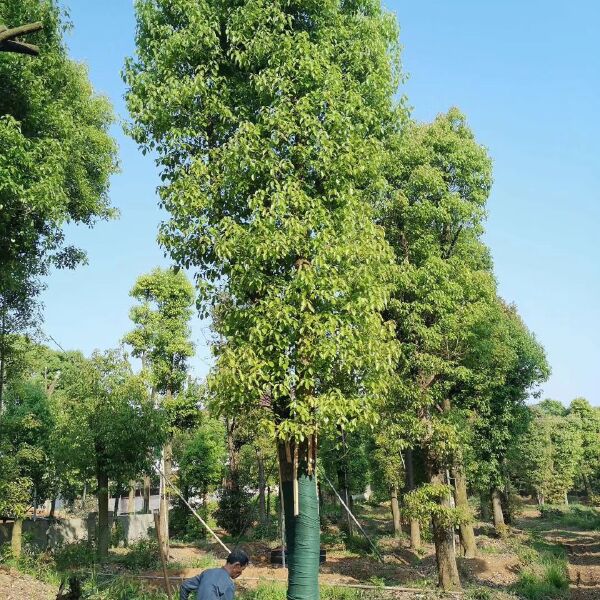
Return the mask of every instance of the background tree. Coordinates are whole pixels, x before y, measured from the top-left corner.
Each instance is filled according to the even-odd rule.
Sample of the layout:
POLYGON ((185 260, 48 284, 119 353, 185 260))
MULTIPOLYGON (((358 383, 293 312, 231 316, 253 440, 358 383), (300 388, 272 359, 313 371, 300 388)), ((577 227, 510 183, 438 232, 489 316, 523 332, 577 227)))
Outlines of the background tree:
MULTIPOLYGON (((488 252, 480 240, 491 181, 491 162, 485 150, 475 140, 462 114, 456 108, 439 116, 430 124, 409 123, 398 138, 390 140, 391 148, 388 179, 390 184, 389 200, 381 212, 381 218, 401 269, 389 311, 396 324, 396 331, 403 352, 397 366, 398 380, 385 410, 387 419, 405 432, 406 445, 420 445, 424 450, 432 493, 418 492, 430 507, 436 498, 441 504, 432 515, 440 584, 445 590, 460 587, 453 546, 452 531, 448 526, 448 495, 441 492, 446 481, 446 472, 460 466, 464 416, 463 407, 456 404, 455 394, 470 375, 465 361, 485 322, 495 299, 495 286, 488 252)), ((469 524, 461 517, 464 527, 469 524)))
POLYGON ((600 473, 600 412, 597 407, 592 407, 585 398, 575 398, 570 404, 568 409, 569 417, 575 421, 582 438, 582 446, 581 461, 577 468, 577 477, 581 479, 585 492, 589 499, 593 498, 596 492, 600 473))
MULTIPOLYGON (((183 272, 175 270, 158 268, 139 277, 129 294, 140 303, 131 309, 130 317, 135 325, 134 329, 124 337, 124 341, 132 347, 132 354, 140 358, 151 383, 152 395, 159 394, 167 403, 183 389, 186 380, 188 367, 187 360, 193 353, 193 345, 190 339, 191 334, 189 322, 193 312, 192 308, 195 296, 193 287, 183 272)), ((161 498, 160 517, 162 532, 162 540, 168 553, 169 527, 169 502, 168 485, 163 481, 161 488, 161 498)), ((162 454, 162 467, 165 477, 170 481, 172 473, 172 456, 171 435, 169 435, 162 454)))
POLYGON ((0 104, 0 399, 3 381, 2 368, 7 354, 6 334, 21 332, 31 324, 35 299, 42 287, 41 278, 51 265, 58 267, 73 267, 86 258, 80 249, 66 245, 62 228, 65 223, 82 223, 91 226, 97 219, 106 219, 115 215, 108 198, 109 177, 116 171, 116 144, 107 131, 114 117, 107 101, 93 92, 84 67, 68 58, 62 37, 69 26, 54 0, 5 0, 0 7, 0 23, 8 27, 40 21, 44 28, 31 34, 28 40, 40 47, 40 57, 34 60, 19 54, 0 52, 0 79, 3 85, 0 104))
POLYGON ((97 483, 98 513, 98 553, 102 558, 107 555, 109 543, 109 525, 108 516, 109 480, 124 482, 136 477, 142 472, 147 471, 155 455, 155 451, 164 441, 164 431, 161 413, 155 409, 148 396, 145 382, 142 377, 133 375, 130 365, 120 351, 110 351, 103 354, 94 354, 91 359, 79 358, 65 376, 64 389, 57 393, 60 401, 58 420, 59 435, 57 440, 60 444, 59 452, 62 461, 78 471, 81 480, 93 474, 97 483))
POLYGON ((172 217, 161 229, 160 241, 178 264, 195 268, 201 307, 222 304, 218 327, 217 361, 211 384, 226 401, 221 407, 228 415, 245 414, 265 403, 264 423, 278 439, 286 510, 290 599, 318 598, 319 533, 314 463, 317 431, 322 424, 344 425, 369 413, 370 400, 382 392, 391 363, 392 347, 380 314, 388 295, 393 268, 389 249, 370 209, 380 193, 386 132, 392 120, 397 29, 393 17, 383 12, 378 1, 275 2, 245 1, 232 8, 216 2, 138 1, 137 56, 126 64, 127 100, 134 122, 129 131, 144 150, 156 149, 164 183, 160 200, 172 217))

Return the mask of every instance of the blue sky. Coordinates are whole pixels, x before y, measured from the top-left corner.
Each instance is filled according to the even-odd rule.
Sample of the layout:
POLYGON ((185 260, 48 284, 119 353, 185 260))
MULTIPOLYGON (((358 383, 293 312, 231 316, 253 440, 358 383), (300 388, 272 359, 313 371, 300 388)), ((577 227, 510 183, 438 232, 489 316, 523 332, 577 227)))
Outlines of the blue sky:
MULTIPOLYGON (((546 349, 553 371, 543 393, 564 402, 581 395, 600 406, 600 232, 600 169, 598 103, 600 93, 599 42, 595 26, 600 20, 600 5, 593 2, 528 1, 483 2, 476 0, 401 2, 388 0, 385 5, 397 15, 400 24, 404 71, 410 76, 401 91, 407 95, 415 118, 427 122, 454 104, 465 112, 478 140, 487 147, 494 161, 494 185, 490 200, 486 239, 492 250, 501 296, 517 304, 524 319, 546 349)), ((121 212, 121 219, 92 228, 68 228, 69 239, 88 250, 89 265, 72 272, 52 272, 45 295, 45 330, 64 347, 90 352, 115 346, 130 326, 127 313, 132 303, 127 293, 138 275, 167 262, 154 240, 161 215, 156 203, 157 172, 150 157, 143 157, 117 124, 113 129, 120 146, 121 171, 112 181, 111 198, 121 212)), ((120 74, 124 58, 133 52, 134 17, 131 0, 64 0, 75 27, 67 39, 72 57, 87 64, 95 89, 110 98, 120 119, 126 118, 120 74)), ((198 377, 206 373, 210 360, 206 342, 210 335, 207 324, 194 319, 193 336, 199 353, 191 362, 198 377)))

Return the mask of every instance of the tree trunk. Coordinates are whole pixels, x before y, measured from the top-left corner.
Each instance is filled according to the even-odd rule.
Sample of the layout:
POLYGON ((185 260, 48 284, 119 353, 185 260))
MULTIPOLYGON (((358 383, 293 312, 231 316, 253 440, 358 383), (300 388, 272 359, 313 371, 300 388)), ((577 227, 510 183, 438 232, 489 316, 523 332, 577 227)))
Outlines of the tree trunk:
POLYGON ((135 505, 136 482, 133 480, 131 480, 129 486, 130 484, 129 490, 127 510, 128 514, 136 514, 135 505))
POLYGON ((171 481, 172 469, 172 447, 169 440, 163 447, 163 469, 164 476, 161 488, 159 516, 160 516, 161 532, 161 539, 164 554, 167 558, 169 555, 169 496, 167 481, 171 481))
POLYGON ((260 524, 264 526, 266 523, 266 501, 265 497, 266 479, 265 474, 264 461, 260 453, 257 453, 258 469, 258 476, 259 492, 258 496, 259 520, 260 524))
MULTIPOLYGON (((406 480, 406 490, 410 491, 415 490, 413 453, 412 449, 407 449, 405 452, 406 480)), ((410 547, 414 550, 419 550, 421 547, 420 524, 417 519, 411 518, 410 521, 410 547)))
MULTIPOLYGON (((338 486, 340 490, 340 494, 348 508, 352 511, 353 509, 353 504, 350 487, 350 483, 348 473, 348 467, 347 462, 348 450, 345 432, 341 431, 342 458, 337 470, 338 486)), ((339 507, 342 512, 342 518, 344 522, 349 536, 354 535, 354 523, 348 511, 342 506, 339 507)))
MULTIPOLYGON (((286 451, 286 444, 278 444, 278 451, 281 473, 283 501, 284 505, 288 576, 287 600, 319 600, 318 578, 320 550, 320 529, 316 475, 314 471, 314 457, 309 458, 309 444, 305 442, 296 447, 294 443, 290 443, 286 451)), ((314 442, 310 445, 314 450, 314 442)))
POLYGON ((98 554, 100 558, 106 558, 108 554, 110 534, 109 527, 108 507, 109 503, 109 484, 108 475, 99 469, 97 473, 97 481, 98 523, 97 546, 98 554))
POLYGON ((496 530, 500 531, 505 527, 504 514, 503 516, 501 494, 497 488, 493 488, 492 493, 492 498, 493 520, 496 530))
POLYGON ((589 501, 591 499, 593 495, 593 491, 588 476, 584 474, 582 477, 586 494, 586 495, 589 501))
MULTIPOLYGON (((458 465, 453 469, 454 481, 455 479, 454 496, 456 508, 468 514, 471 513, 468 501, 466 477, 462 465, 458 465)), ((460 524, 459 529, 460 539, 463 553, 466 558, 474 558, 476 554, 476 545, 475 536, 472 523, 470 522, 465 524, 460 524)))
POLYGON ((21 556, 22 548, 22 532, 23 518, 16 518, 13 524, 11 540, 11 546, 12 556, 17 559, 21 556))
POLYGON ((391 494, 391 508, 393 520, 394 534, 396 538, 401 537, 402 531, 401 526, 401 522, 399 506, 398 499, 398 489, 395 484, 391 489, 390 496, 391 494))
POLYGON ((150 514, 150 507, 151 485, 151 480, 150 476, 143 476, 143 501, 142 514, 150 514))
POLYGON ((113 511, 113 515, 115 519, 118 515, 120 500, 121 493, 122 489, 120 485, 121 484, 117 484, 115 488, 115 494, 113 511))
MULTIPOLYGON (((446 527, 439 516, 434 515, 432 518, 433 540, 435 545, 436 561, 438 569, 438 575, 439 585, 444 591, 461 590, 461 585, 457 565, 454 544, 454 530, 450 527, 446 527)), ((432 484, 440 484, 444 483, 444 477, 442 473, 436 472, 429 477, 432 484)), ((450 507, 450 502, 448 497, 445 495, 439 500, 439 504, 446 509, 450 507)))
POLYGON ((49 516, 50 519, 54 518, 56 505, 57 498, 54 496, 51 501, 49 516))
POLYGON ((566 490, 564 493, 564 501, 565 505, 569 506, 568 493, 566 490))
POLYGON ((4 380, 5 376, 6 332, 6 310, 3 310, 2 313, 0 335, 0 418, 3 411, 3 400, 4 380))

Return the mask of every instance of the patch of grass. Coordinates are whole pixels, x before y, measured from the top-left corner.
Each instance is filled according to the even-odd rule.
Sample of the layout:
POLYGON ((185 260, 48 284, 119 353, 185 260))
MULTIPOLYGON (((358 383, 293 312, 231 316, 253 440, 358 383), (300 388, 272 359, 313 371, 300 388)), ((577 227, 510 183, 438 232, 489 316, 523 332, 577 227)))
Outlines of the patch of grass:
POLYGON ((516 552, 522 564, 518 581, 513 587, 514 591, 527 600, 539 600, 559 598, 564 598, 568 596, 569 584, 566 556, 566 552, 561 546, 547 542, 536 533, 532 533, 527 543, 517 545, 516 552))
POLYGON ((559 506, 545 505, 540 508, 541 515, 544 520, 550 521, 554 524, 565 527, 573 527, 584 530, 600 530, 600 512, 597 508, 578 504, 574 504, 567 506, 559 506))
POLYGON ((161 564, 157 539, 146 539, 130 544, 127 553, 114 556, 113 561, 134 572, 145 570, 155 570, 160 568, 161 564))
POLYGON ((84 597, 88 600, 167 600, 167 595, 163 592, 147 586, 142 582, 124 577, 117 577, 108 582, 103 582, 97 579, 93 578, 85 582, 84 587, 84 597))
MULTIPOLYGON (((285 600, 286 596, 286 586, 274 583, 261 583, 256 589, 247 591, 240 596, 240 600, 285 600)), ((329 586, 321 586, 320 591, 320 596, 321 600, 360 600, 368 597, 360 592, 362 591, 349 588, 345 588, 329 586)))

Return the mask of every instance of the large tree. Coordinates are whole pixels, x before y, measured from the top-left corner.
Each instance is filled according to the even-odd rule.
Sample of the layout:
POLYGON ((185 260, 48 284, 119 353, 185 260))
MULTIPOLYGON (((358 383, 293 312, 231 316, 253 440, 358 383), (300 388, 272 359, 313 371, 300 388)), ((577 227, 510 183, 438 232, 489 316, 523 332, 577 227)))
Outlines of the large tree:
POLYGON ((4 0, 0 6, 0 28, 12 28, 25 23, 41 22, 42 29, 31 34, 27 39, 39 46, 40 56, 35 59, 18 53, 0 52, 0 79, 2 86, 0 97, 0 404, 2 395, 3 367, 11 350, 7 336, 24 330, 33 322, 35 299, 41 288, 41 278, 50 266, 73 267, 86 258, 80 249, 65 244, 63 226, 67 223, 80 223, 90 226, 97 220, 114 216, 108 197, 109 178, 116 169, 116 146, 108 131, 113 119, 111 108, 106 99, 94 93, 84 66, 68 58, 63 36, 69 26, 54 0, 4 0))
POLYGON ((160 200, 172 217, 161 229, 160 240, 178 264, 195 268, 202 309, 219 304, 217 358, 211 384, 227 414, 250 413, 249 408, 263 406, 264 424, 278 440, 285 509, 289 565, 288 599, 318 598, 319 525, 315 473, 316 434, 323 424, 345 428, 354 419, 368 414, 370 400, 381 392, 393 360, 389 332, 380 315, 389 294, 394 262, 380 227, 374 224, 371 205, 376 203, 383 187, 382 166, 386 139, 394 111, 396 24, 376 0, 339 1, 246 0, 238 2, 182 0, 138 0, 137 56, 126 63, 127 101, 135 123, 129 129, 143 149, 156 151, 164 183, 160 200))
MULTIPOLYGON (((477 143, 462 114, 455 108, 447 113, 440 115, 430 124, 410 123, 392 145, 389 178, 391 191, 388 203, 384 205, 381 217, 398 262, 401 266, 389 312, 394 321, 402 352, 397 366, 398 380, 385 410, 389 421, 399 425, 408 444, 420 445, 424 451, 431 487, 428 499, 437 499, 439 505, 432 516, 440 585, 446 589, 460 587, 452 540, 448 506, 447 471, 455 470, 460 481, 463 420, 462 408, 454 405, 454 392, 470 374, 465 362, 471 347, 480 334, 482 324, 489 319, 490 307, 495 299, 495 283, 487 250, 481 241, 486 203, 491 184, 491 163, 486 151, 477 143)), ((474 539, 465 515, 455 515, 469 535, 469 555, 474 551, 474 539)))

